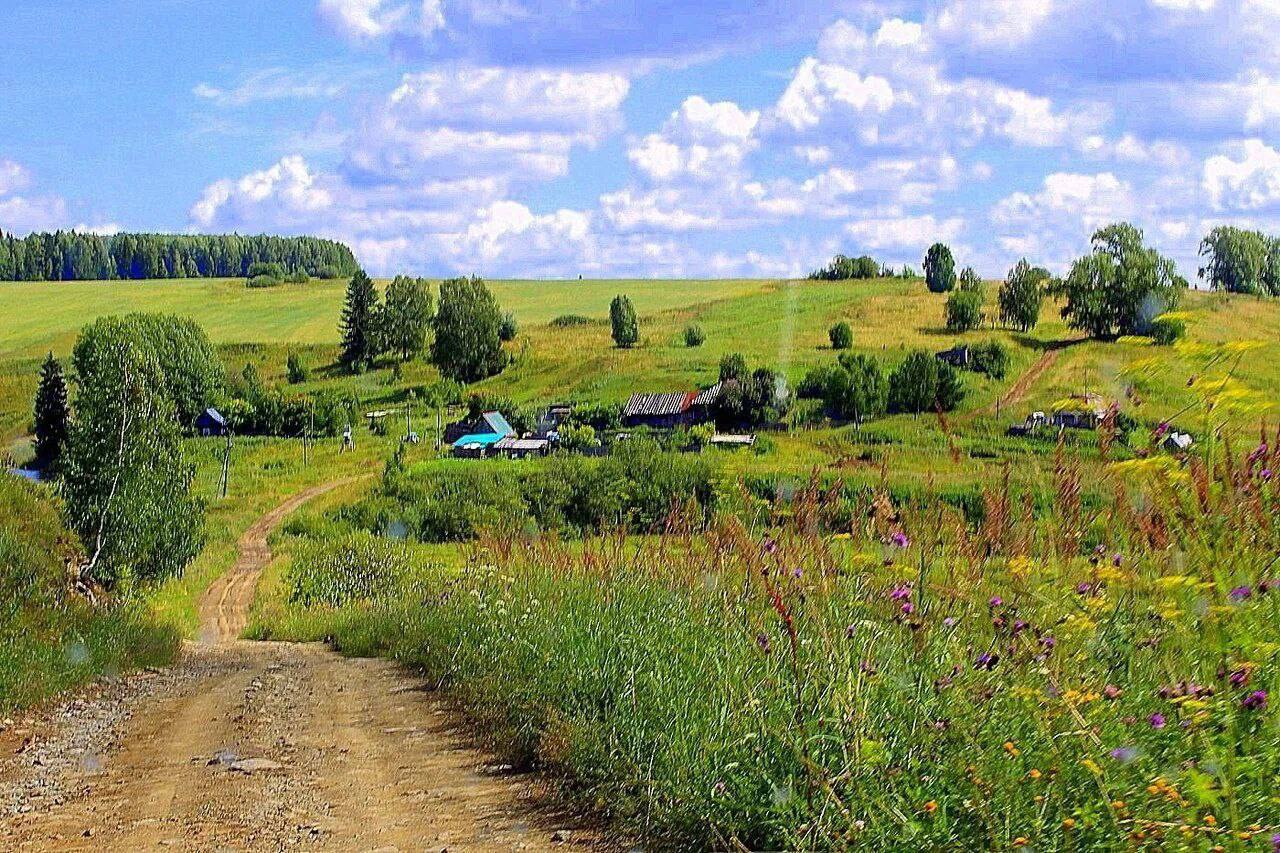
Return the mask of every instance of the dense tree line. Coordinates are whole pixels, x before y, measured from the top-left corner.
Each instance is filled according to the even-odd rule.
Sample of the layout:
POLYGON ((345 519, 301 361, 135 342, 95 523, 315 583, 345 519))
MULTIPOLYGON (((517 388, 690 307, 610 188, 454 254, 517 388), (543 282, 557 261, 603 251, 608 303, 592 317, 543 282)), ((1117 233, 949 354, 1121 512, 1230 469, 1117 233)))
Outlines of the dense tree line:
POLYGON ((886 264, 882 264, 871 257, 865 255, 853 258, 838 253, 829 264, 813 272, 807 277, 811 280, 835 281, 852 280, 860 280, 880 278, 911 278, 915 276, 914 270, 909 266, 903 266, 899 271, 886 264))
POLYGON ((297 237, 222 235, 175 235, 140 233, 124 233, 110 236, 60 231, 52 233, 34 233, 24 238, 0 233, 0 279, 29 281, 192 278, 199 277, 249 277, 251 268, 274 264, 287 273, 336 278, 353 274, 359 268, 350 249, 342 243, 313 237, 297 237))

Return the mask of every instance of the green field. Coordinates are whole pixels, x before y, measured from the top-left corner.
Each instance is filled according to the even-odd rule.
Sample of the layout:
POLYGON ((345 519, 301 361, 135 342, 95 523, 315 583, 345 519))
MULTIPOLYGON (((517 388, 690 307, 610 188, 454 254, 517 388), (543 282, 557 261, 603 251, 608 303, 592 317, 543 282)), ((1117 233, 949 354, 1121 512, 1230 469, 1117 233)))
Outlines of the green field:
MULTIPOLYGON (((1056 305, 1046 304, 1041 324, 1029 336, 991 328, 957 336, 940 329, 944 297, 927 292, 920 281, 811 282, 730 280, 722 281, 497 281, 490 284, 503 308, 516 314, 521 334, 510 347, 516 361, 506 372, 474 387, 529 405, 559 400, 619 402, 633 392, 690 389, 714 382, 720 356, 741 351, 751 363, 780 369, 794 385, 810 367, 833 361, 826 330, 841 319, 853 326, 855 350, 878 356, 891 366, 913 348, 937 349, 995 338, 1008 344, 1012 355, 1011 375, 999 382, 966 373, 969 396, 949 426, 962 441, 1002 445, 1005 426, 1072 393, 1087 389, 1124 402, 1126 410, 1149 425, 1180 414, 1198 398, 1187 382, 1204 367, 1195 359, 1135 342, 1083 342, 1058 319, 1056 305), (630 295, 641 318, 641 344, 629 351, 612 347, 607 320, 609 300, 618 292, 630 295), (704 347, 686 348, 680 333, 689 322, 698 322, 708 335, 704 347), (591 324, 559 329, 550 321, 569 313, 593 319, 591 324), (993 404, 1017 386, 1018 391, 997 418, 993 404), (1035 367, 1020 386, 1018 377, 1035 367)), ((173 312, 196 319, 220 347, 230 372, 253 361, 266 382, 283 383, 287 352, 299 350, 317 371, 314 379, 296 392, 328 388, 356 392, 369 406, 400 399, 404 389, 432 383, 439 375, 424 359, 405 364, 398 379, 385 367, 354 378, 325 369, 336 357, 343 282, 321 282, 254 290, 237 280, 148 282, 0 283, 0 311, 12 320, 0 329, 0 438, 21 458, 39 358, 48 350, 66 356, 80 326, 102 314, 141 310, 173 312)), ((1259 342, 1232 370, 1233 382, 1252 395, 1250 419, 1265 418, 1280 389, 1280 305, 1243 296, 1191 292, 1185 303, 1191 343, 1216 344, 1245 340, 1259 342)), ((904 440, 912 468, 933 470, 943 477, 973 477, 973 465, 951 471, 947 442, 935 423, 888 417, 874 426, 904 440)), ((841 457, 858 438, 839 430, 787 435, 767 467, 804 468, 841 457)))

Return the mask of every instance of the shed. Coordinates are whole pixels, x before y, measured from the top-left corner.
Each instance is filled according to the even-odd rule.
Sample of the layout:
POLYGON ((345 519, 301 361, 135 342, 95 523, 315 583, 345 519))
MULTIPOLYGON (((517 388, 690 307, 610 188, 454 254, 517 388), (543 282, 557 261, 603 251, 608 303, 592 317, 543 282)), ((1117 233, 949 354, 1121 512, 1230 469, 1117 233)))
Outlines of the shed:
POLYGON ((757 437, 753 434, 717 434, 711 437, 709 444, 712 446, 728 448, 737 448, 750 447, 754 446, 757 437))
POLYGON ((550 449, 550 441, 545 438, 519 438, 508 436, 503 438, 493 445, 493 449, 500 454, 512 458, 525 458, 531 456, 546 455, 550 449))
POLYGON ((1190 449, 1194 443, 1192 436, 1190 434, 1177 432, 1171 432, 1162 442, 1163 447, 1170 452, 1184 452, 1190 449))
POLYGON ((205 437, 213 437, 224 436, 228 430, 225 418, 214 407, 209 407, 197 416, 194 426, 198 434, 205 437))
POLYGON ((1087 393, 1080 395, 1074 395, 1068 399, 1055 404, 1051 422, 1055 427, 1078 429, 1096 429, 1108 416, 1108 405, 1100 395, 1093 393, 1087 393))

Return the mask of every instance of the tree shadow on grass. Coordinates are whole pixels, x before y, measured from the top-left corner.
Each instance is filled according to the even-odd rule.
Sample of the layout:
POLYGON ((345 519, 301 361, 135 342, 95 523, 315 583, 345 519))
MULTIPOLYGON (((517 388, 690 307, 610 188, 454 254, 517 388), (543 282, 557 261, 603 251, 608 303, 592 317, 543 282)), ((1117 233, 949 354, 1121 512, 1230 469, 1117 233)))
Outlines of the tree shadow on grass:
POLYGON ((1064 349, 1089 341, 1087 337, 1047 340, 1036 338, 1026 333, 1014 333, 1011 338, 1021 346, 1041 352, 1055 351, 1064 349))

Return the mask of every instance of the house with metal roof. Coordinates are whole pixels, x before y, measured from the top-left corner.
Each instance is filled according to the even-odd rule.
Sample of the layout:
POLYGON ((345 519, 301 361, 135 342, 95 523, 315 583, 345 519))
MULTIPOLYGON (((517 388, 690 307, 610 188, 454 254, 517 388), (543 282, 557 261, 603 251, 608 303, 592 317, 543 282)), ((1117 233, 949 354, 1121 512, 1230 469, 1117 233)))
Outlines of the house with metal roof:
POLYGON ((212 436, 216 437, 225 435, 228 429, 227 423, 223 415, 216 408, 210 407, 196 417, 194 425, 196 431, 199 435, 207 437, 212 436))
POLYGON ((454 455, 473 457, 483 457, 504 439, 515 437, 517 433, 501 413, 494 411, 482 413, 474 427, 476 431, 461 435, 451 443, 454 455))
POLYGON ((717 384, 701 391, 633 394, 624 407, 621 418, 624 426, 632 428, 644 426, 656 429, 670 429, 689 426, 711 420, 711 409, 722 389, 722 384, 717 384))

